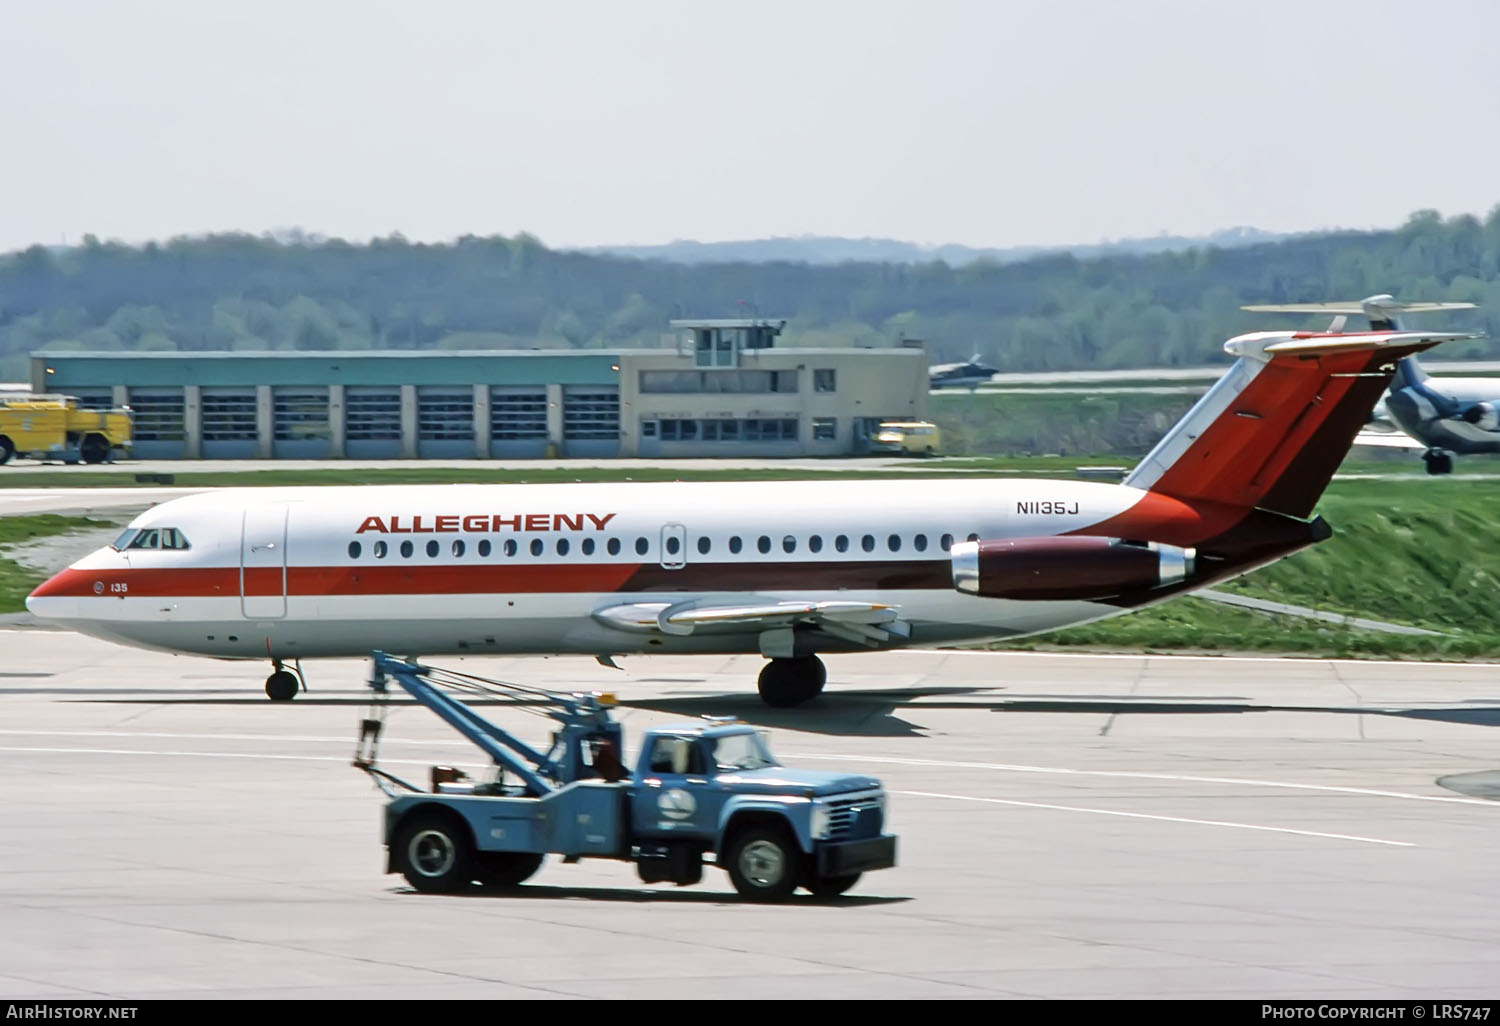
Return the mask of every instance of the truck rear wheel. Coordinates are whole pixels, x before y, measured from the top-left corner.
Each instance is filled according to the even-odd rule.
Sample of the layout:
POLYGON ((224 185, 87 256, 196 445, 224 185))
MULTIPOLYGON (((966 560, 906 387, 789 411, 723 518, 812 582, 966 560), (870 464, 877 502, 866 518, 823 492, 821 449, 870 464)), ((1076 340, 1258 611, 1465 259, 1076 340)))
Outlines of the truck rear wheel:
POLYGON ((96 464, 104 462, 109 457, 110 447, 108 442, 103 436, 96 434, 91 434, 84 438, 81 447, 81 454, 83 461, 88 464, 96 464))
POLYGON ((479 881, 486 886, 500 888, 516 887, 535 874, 543 864, 544 858, 543 854, 516 852, 479 852, 476 856, 479 881))
POLYGON ((454 815, 430 810, 416 812, 407 817, 396 833, 394 846, 397 862, 407 882, 415 889, 429 893, 453 892, 470 883, 474 877, 474 855, 467 828, 454 815))
POLYGON ((14 454, 15 450, 14 445, 8 437, 4 436, 0 436, 0 465, 7 464, 14 454))
POLYGON ((727 849, 726 868, 737 893, 751 900, 766 901, 780 900, 792 895, 799 883, 798 867, 801 860, 801 853, 784 827, 770 825, 754 825, 735 834, 727 849))

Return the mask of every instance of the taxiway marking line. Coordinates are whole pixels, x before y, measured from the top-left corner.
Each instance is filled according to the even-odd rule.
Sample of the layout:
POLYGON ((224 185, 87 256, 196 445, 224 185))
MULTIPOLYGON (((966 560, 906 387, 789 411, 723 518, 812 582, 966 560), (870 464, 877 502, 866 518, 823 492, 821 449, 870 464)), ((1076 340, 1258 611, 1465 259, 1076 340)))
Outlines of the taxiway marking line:
POLYGON ((1313 831, 1227 821, 1219 821, 1122 811, 994 798, 903 790, 889 792, 897 795, 976 802, 1021 807, 1197 825, 1270 832, 1400 847, 1415 847, 1415 843, 1351 835, 1313 831))
POLYGON ((1500 803, 1485 799, 1454 796, 1432 795, 1334 785, 1324 785, 1239 778, 1227 778, 1127 771, 1087 770, 1053 767, 930 760, 898 757, 795 753, 787 757, 794 759, 829 760, 954 768, 986 769, 1005 772, 1099 777, 1262 787, 1357 795, 1454 804, 1476 805, 1500 808, 1500 803))

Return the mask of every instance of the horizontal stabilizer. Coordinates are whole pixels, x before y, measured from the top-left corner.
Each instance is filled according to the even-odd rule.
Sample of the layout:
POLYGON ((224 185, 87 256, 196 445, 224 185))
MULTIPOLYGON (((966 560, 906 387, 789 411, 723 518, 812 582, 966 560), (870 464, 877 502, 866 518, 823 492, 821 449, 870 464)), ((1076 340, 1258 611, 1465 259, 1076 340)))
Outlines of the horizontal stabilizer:
POLYGON ((1483 334, 1471 333, 1412 332, 1343 334, 1309 334, 1266 345, 1262 350, 1266 354, 1314 355, 1337 352, 1382 349, 1396 345, 1413 343, 1432 344, 1455 340, 1483 338, 1483 334))
MULTIPOLYGON (((1263 313, 1350 315, 1361 315, 1368 311, 1366 304, 1371 300, 1315 303, 1251 305, 1239 307, 1245 311, 1263 313)), ((1476 308, 1476 304, 1464 302, 1400 303, 1392 300, 1375 304, 1378 309, 1392 313, 1416 313, 1471 309, 1476 308)), ((1374 298, 1389 300, 1389 296, 1374 298)))

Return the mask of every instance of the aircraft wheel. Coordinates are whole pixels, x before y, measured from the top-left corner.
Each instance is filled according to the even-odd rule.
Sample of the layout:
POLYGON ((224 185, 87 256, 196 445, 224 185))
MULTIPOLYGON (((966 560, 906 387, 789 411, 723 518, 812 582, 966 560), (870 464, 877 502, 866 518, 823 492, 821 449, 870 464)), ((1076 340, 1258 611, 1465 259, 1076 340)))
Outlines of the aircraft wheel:
POLYGON ((397 830, 393 845, 396 862, 408 883, 417 890, 430 893, 452 892, 468 885, 473 877, 473 850, 466 826, 452 814, 436 810, 412 812, 397 830))
POLYGON ((758 679, 758 690, 763 701, 772 708, 789 708, 810 700, 821 692, 826 682, 826 667, 815 655, 806 657, 773 659, 762 669, 758 679))
POLYGON ((274 701, 291 701, 299 691, 299 683, 295 674, 287 670, 276 670, 266 680, 265 689, 269 698, 274 701))
POLYGON ((1439 450, 1433 450, 1424 454, 1423 458, 1426 465, 1426 470, 1429 475, 1451 474, 1453 470, 1453 455, 1447 451, 1439 450))

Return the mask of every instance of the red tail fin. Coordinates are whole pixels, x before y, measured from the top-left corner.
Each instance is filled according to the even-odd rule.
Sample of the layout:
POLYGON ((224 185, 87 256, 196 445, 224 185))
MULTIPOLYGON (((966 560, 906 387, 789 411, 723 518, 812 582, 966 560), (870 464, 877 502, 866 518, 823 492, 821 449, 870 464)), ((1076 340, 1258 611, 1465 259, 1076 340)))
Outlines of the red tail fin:
POLYGON ((1394 374, 1396 360, 1451 339, 1476 336, 1405 331, 1342 335, 1260 331, 1228 341, 1224 348, 1240 359, 1162 440, 1123 483, 1181 499, 1207 501, 1243 508, 1257 507, 1300 518, 1307 518, 1394 374))

